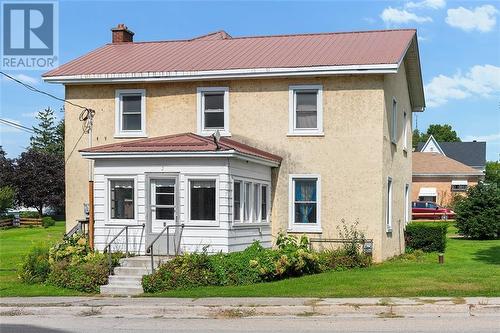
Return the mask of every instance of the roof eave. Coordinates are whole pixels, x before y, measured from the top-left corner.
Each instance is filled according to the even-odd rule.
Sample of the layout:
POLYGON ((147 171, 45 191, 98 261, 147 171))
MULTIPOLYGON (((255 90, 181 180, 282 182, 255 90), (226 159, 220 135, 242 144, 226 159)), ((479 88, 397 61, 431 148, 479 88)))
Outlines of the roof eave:
POLYGON ((484 176, 484 173, 480 172, 475 172, 465 173, 461 172, 463 173, 412 173, 412 176, 417 177, 445 177, 443 176, 450 177, 466 177, 464 176, 473 177, 479 177, 484 176))
POLYGON ((293 67, 273 68, 258 68, 200 71, 151 72, 135 73, 118 73, 96 74, 67 75, 59 76, 43 76, 42 78, 45 82, 52 83, 71 84, 102 83, 122 83, 145 82, 177 81, 230 79, 247 78, 272 77, 307 76, 341 75, 356 74, 396 74, 399 68, 398 62, 393 64, 346 65, 340 66, 293 67))
POLYGON ((84 151, 80 151, 81 156, 85 158, 94 160, 101 159, 111 159, 134 158, 184 158, 188 157, 201 158, 205 157, 212 158, 230 158, 230 157, 253 162, 255 163, 272 167, 277 167, 280 165, 280 161, 273 160, 264 158, 249 154, 242 153, 235 150, 225 150, 223 151, 181 152, 183 151, 175 152, 106 152, 84 151))

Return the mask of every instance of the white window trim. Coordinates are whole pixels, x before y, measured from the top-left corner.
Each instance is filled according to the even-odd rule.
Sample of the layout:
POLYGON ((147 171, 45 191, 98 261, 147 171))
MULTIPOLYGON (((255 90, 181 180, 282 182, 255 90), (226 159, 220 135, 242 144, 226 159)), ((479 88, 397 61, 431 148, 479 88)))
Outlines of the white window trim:
POLYGON ((405 226, 409 223, 410 219, 410 195, 409 190, 410 192, 410 186, 409 184, 405 184, 404 191, 404 205, 405 203, 404 212, 404 221, 405 226))
POLYGON ((186 213, 187 219, 187 224, 193 225, 210 226, 215 226, 215 227, 220 225, 219 211, 220 199, 220 193, 219 176, 207 176, 201 175, 199 176, 186 176, 185 180, 186 188, 186 201, 187 199, 186 205, 187 209, 186 213), (216 200, 215 205, 215 221, 209 220, 191 220, 191 202, 190 198, 191 194, 190 188, 191 190, 190 184, 192 180, 200 180, 215 181, 216 200))
POLYGON ((397 144, 397 121, 398 105, 397 101, 395 97, 394 98, 393 96, 391 105, 390 126, 390 139, 391 143, 396 144, 397 144))
POLYGON ((216 132, 216 130, 204 129, 204 106, 204 93, 209 92, 224 92, 224 129, 219 131, 222 136, 231 136, 230 129, 230 119, 229 114, 230 110, 229 105, 229 87, 197 87, 197 130, 198 134, 206 136, 211 135, 216 132))
POLYGON ((289 227, 288 231, 291 232, 319 233, 322 233, 321 220, 321 176, 318 174, 290 174, 289 177, 289 227), (316 185, 317 187, 316 192, 316 196, 317 204, 316 202, 317 221, 314 225, 310 225, 295 223, 295 207, 294 203, 295 197, 295 179, 316 179, 316 185))
POLYGON ((406 151, 408 150, 408 115, 405 109, 403 109, 403 150, 406 151))
POLYGON ((242 226, 248 226, 265 225, 269 225, 270 221, 270 196, 271 182, 257 179, 251 179, 240 177, 232 177, 232 192, 231 205, 232 209, 234 209, 234 182, 240 182, 240 220, 234 220, 234 211, 235 210, 231 210, 232 217, 231 221, 235 227, 242 226), (259 192, 259 210, 258 219, 254 219, 253 215, 254 199, 254 188, 255 183, 259 185, 259 191, 261 191, 262 186, 266 186, 267 191, 266 200, 266 205, 267 211, 266 220, 262 220, 261 209, 262 199, 261 192, 259 192), (245 187, 244 189, 246 183, 250 184, 249 204, 250 210, 249 215, 249 220, 244 220, 245 196, 245 187))
POLYGON ((115 176, 106 176, 105 179, 106 203, 105 212, 106 210, 106 224, 128 224, 135 225, 138 219, 138 193, 137 176, 133 175, 117 175, 115 176), (111 216, 111 184, 110 186, 112 180, 123 180, 128 181, 133 180, 134 184, 134 219, 112 219, 111 216))
POLYGON ((324 136, 323 127, 323 85, 290 85, 289 88, 289 129, 288 136, 324 136), (295 107, 296 103, 295 92, 299 90, 317 90, 317 129, 300 129, 296 128, 295 124, 296 120, 295 113, 295 107))
POLYGON ((128 138, 147 137, 146 128, 146 89, 116 89, 115 92, 115 131, 114 138, 128 138), (141 130, 122 130, 122 101, 121 96, 125 95, 128 94, 141 94, 141 130))
POLYGON ((390 176, 387 179, 387 193, 386 214, 386 232, 388 233, 392 232, 393 222, 393 180, 390 176))

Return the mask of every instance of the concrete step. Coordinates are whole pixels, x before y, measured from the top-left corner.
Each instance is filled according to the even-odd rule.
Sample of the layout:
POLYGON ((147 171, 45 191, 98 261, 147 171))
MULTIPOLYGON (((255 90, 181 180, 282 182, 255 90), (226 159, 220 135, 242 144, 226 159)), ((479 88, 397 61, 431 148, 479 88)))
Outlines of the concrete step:
POLYGON ((149 269, 145 267, 115 267, 114 270, 114 275, 121 276, 137 276, 141 277, 145 275, 151 274, 151 270, 149 267, 149 269))
POLYGON ((130 276, 114 275, 110 275, 108 284, 123 283, 135 284, 140 285, 142 282, 142 276, 130 276))
POLYGON ((100 287, 100 294, 102 295, 115 296, 130 296, 142 294, 143 292, 142 286, 136 287, 138 286, 129 286, 125 285, 121 286, 109 285, 105 285, 100 287))
MULTIPOLYGON (((151 266, 151 259, 150 257, 140 256, 141 257, 136 257, 124 258, 120 259, 120 266, 123 267, 141 267, 150 268, 151 266)), ((169 259, 165 257, 154 257, 154 264, 155 268, 159 266, 159 264, 164 262, 169 259)))

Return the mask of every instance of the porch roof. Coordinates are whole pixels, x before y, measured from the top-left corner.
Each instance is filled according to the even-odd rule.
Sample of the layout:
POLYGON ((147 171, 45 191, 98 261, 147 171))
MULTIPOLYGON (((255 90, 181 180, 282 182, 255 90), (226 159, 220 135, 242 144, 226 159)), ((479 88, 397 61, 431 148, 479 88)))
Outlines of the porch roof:
POLYGON ((106 156, 115 156, 118 154, 125 154, 128 156, 137 155, 142 156, 149 153, 153 155, 170 154, 175 153, 184 154, 207 153, 220 154, 233 152, 241 155, 269 161, 278 164, 283 159, 279 156, 225 137, 221 137, 217 147, 212 136, 206 137, 191 133, 177 134, 115 143, 106 145, 97 146, 79 150, 84 157, 88 157, 101 155, 106 156))

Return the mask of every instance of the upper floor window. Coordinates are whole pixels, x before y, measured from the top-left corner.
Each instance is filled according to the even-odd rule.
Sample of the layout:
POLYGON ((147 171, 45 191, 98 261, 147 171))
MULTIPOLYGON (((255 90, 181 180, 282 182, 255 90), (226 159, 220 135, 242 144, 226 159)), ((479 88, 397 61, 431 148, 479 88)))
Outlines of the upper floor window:
POLYGON ((116 90, 115 97, 115 136, 124 137, 139 137, 146 136, 146 120, 145 113, 146 115, 145 100, 145 90, 141 89, 127 89, 125 90, 116 90))
POLYGON ((198 133, 202 135, 210 135, 218 130, 223 135, 230 135, 229 126, 229 89, 226 87, 209 87, 205 88, 197 88, 198 104, 198 133))
POLYGON ((299 86, 289 86, 289 135, 323 135, 323 118, 322 93, 323 89, 321 85, 303 85, 299 86))
POLYGON ((392 102, 391 119, 390 130, 390 134, 391 142, 395 144, 397 143, 397 102, 395 98, 393 98, 392 102))

